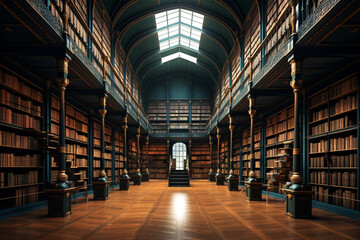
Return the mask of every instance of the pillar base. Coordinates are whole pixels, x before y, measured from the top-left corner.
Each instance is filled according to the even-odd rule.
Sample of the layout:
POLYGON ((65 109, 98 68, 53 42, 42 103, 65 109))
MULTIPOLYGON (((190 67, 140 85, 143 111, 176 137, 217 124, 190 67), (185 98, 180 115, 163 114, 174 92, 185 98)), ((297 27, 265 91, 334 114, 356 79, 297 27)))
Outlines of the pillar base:
POLYGON ((128 191, 128 190, 130 186, 129 180, 130 180, 129 176, 127 174, 125 175, 121 175, 119 179, 119 190, 122 191, 128 191))
POLYGON ((312 196, 313 192, 311 191, 302 190, 298 190, 282 189, 285 191, 286 195, 286 215, 290 216, 294 218, 311 218, 312 216, 312 196))
POLYGON ((215 172, 210 172, 209 175, 209 181, 211 182, 215 182, 216 181, 215 176, 216 176, 215 172))
POLYGON ((135 173, 132 178, 134 183, 134 185, 141 185, 141 176, 142 178, 141 173, 135 173))
POLYGON ((219 173, 217 173, 215 177, 216 179, 216 185, 224 185, 225 177, 223 174, 219 173))
POLYGON ((65 182, 62 182, 58 183, 53 183, 53 188, 45 190, 48 200, 48 216, 51 217, 64 217, 71 214, 71 191, 75 190, 74 189, 69 187, 70 183, 65 182))
POLYGON ((142 175, 141 181, 144 182, 149 182, 149 172, 143 172, 142 175))
POLYGON ((253 181, 247 181, 246 183, 245 181, 246 189, 246 196, 249 201, 262 201, 262 184, 261 182, 253 181))
POLYGON ((238 191, 239 179, 234 175, 229 175, 227 178, 227 182, 228 190, 231 191, 238 191))
POLYGON ((94 200, 107 200, 108 198, 108 187, 109 183, 106 181, 107 182, 102 182, 98 181, 100 182, 93 182, 94 192, 94 200))

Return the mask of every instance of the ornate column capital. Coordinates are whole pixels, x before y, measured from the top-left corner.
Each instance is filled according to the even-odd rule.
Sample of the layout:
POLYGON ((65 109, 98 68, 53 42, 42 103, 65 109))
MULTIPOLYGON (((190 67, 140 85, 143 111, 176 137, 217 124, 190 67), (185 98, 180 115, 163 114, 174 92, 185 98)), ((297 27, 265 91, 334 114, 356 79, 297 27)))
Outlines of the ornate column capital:
POLYGON ((256 113, 255 104, 255 98, 253 96, 249 95, 248 98, 249 104, 249 108, 248 112, 250 116, 250 117, 254 117, 256 113))

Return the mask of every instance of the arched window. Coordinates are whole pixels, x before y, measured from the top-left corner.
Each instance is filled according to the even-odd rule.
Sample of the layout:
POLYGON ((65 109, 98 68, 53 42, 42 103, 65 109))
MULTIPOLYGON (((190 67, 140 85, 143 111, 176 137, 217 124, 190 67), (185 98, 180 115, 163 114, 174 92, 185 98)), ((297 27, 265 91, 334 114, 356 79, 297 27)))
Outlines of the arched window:
POLYGON ((185 163, 187 155, 186 152, 186 146, 184 143, 180 142, 176 143, 175 143, 172 148, 172 158, 175 158, 176 160, 176 170, 184 170, 185 163))

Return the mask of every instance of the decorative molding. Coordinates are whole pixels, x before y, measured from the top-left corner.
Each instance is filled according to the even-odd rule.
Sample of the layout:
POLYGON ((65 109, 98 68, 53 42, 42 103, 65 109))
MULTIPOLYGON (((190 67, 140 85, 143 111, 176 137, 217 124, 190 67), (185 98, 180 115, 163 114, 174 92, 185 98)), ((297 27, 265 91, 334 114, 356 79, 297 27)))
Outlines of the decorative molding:
POLYGON ((310 14, 300 26, 298 30, 298 39, 300 39, 309 31, 316 25, 316 23, 328 13, 328 11, 337 5, 341 0, 323 0, 314 10, 314 12, 310 14))
POLYGON ((33 7, 48 23, 53 30, 60 36, 62 36, 62 26, 58 19, 56 18, 46 6, 43 1, 39 0, 27 0, 33 7))

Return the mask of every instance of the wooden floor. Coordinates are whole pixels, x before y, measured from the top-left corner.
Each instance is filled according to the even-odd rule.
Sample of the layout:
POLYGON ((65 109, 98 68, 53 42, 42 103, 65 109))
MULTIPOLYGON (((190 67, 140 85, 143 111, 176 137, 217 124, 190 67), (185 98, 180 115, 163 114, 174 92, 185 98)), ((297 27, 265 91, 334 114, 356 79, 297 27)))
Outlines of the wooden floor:
POLYGON ((38 209, 20 216, 10 218, 0 221, 0 239, 8 240, 13 239, 47 239, 51 240, 60 239, 66 240, 79 239, 208 239, 360 239, 360 221, 341 216, 314 208, 313 213, 314 218, 310 220, 292 219, 284 214, 285 206, 281 200, 271 199, 269 203, 261 202, 250 202, 245 199, 245 193, 235 192, 229 192, 225 186, 218 186, 205 180, 192 180, 190 188, 180 187, 168 188, 166 180, 150 180, 152 182, 144 183, 140 186, 131 186, 129 192, 117 191, 110 194, 109 200, 72 203, 72 215, 64 218, 46 218, 47 208, 38 209))

